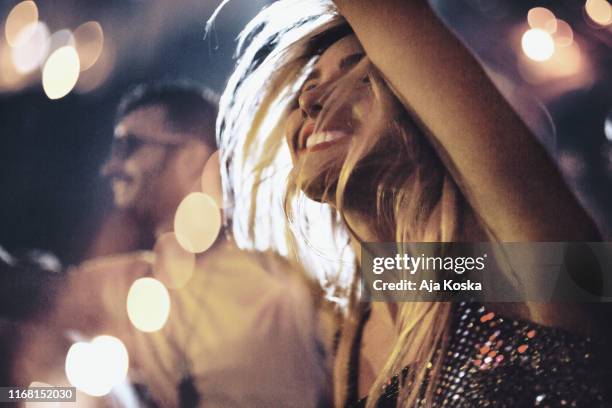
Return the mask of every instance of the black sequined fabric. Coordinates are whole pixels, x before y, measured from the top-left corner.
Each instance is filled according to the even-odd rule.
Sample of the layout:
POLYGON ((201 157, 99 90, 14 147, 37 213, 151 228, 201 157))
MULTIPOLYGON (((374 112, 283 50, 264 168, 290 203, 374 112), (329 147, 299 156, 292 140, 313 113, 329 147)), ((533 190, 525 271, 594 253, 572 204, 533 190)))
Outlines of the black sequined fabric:
MULTIPOLYGON (((589 338, 576 336, 564 330, 546 327, 529 322, 506 319, 474 303, 462 303, 457 305, 453 315, 452 332, 442 366, 442 370, 434 388, 432 407, 543 407, 612 407, 612 401, 608 395, 612 386, 612 371, 597 352, 602 348, 589 338)), ((399 380, 407 374, 408 366, 403 372, 390 380, 377 404, 378 408, 396 407, 399 380)), ((426 406, 425 400, 421 399, 416 406, 426 406)), ((361 400, 356 406, 365 407, 365 400, 361 400)))

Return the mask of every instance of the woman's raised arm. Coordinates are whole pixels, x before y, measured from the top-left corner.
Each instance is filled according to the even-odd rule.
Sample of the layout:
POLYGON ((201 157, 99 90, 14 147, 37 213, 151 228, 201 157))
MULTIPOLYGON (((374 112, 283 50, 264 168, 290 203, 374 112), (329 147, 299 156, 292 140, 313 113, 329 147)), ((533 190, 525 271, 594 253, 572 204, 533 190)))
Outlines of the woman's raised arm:
POLYGON ((352 27, 369 57, 386 78, 407 109, 412 112, 445 152, 445 159, 450 160, 454 175, 471 205, 498 239, 502 241, 530 241, 597 240, 598 234, 592 221, 569 190, 553 162, 519 117, 494 86, 480 65, 461 42, 448 30, 424 0, 334 0, 340 11, 352 27))

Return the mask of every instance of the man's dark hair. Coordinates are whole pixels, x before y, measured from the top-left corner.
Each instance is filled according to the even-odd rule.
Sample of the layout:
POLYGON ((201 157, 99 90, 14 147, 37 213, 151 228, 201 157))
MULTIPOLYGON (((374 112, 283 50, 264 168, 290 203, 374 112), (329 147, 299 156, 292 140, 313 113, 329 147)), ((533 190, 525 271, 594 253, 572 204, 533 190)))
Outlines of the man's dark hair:
POLYGON ((218 111, 218 97, 213 91, 188 81, 164 81, 147 84, 142 84, 135 87, 123 96, 118 107, 116 117, 116 123, 120 122, 124 117, 139 109, 155 105, 162 105, 166 110, 169 129, 179 133, 192 134, 199 137, 205 144, 216 151, 217 147, 215 132, 215 122, 218 111))

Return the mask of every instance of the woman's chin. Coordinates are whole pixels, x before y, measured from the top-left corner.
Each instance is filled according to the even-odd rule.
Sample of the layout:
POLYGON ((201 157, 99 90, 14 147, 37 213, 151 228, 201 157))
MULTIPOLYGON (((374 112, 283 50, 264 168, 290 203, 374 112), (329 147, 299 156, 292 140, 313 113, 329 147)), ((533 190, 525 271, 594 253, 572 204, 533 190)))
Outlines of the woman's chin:
POLYGON ((322 203, 333 204, 335 201, 335 194, 338 181, 338 171, 333 172, 330 170, 322 174, 318 173, 314 178, 301 177, 298 181, 298 188, 310 199, 322 203))

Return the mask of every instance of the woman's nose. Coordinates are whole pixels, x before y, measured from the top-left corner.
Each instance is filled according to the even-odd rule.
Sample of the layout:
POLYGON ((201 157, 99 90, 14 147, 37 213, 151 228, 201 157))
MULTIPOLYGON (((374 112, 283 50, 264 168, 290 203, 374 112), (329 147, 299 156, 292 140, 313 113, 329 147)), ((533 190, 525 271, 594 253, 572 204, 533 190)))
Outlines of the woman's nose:
POLYGON ((321 92, 318 88, 313 88, 302 92, 298 100, 299 106, 301 110, 304 117, 309 117, 315 119, 318 115, 322 109, 321 96, 321 92))

